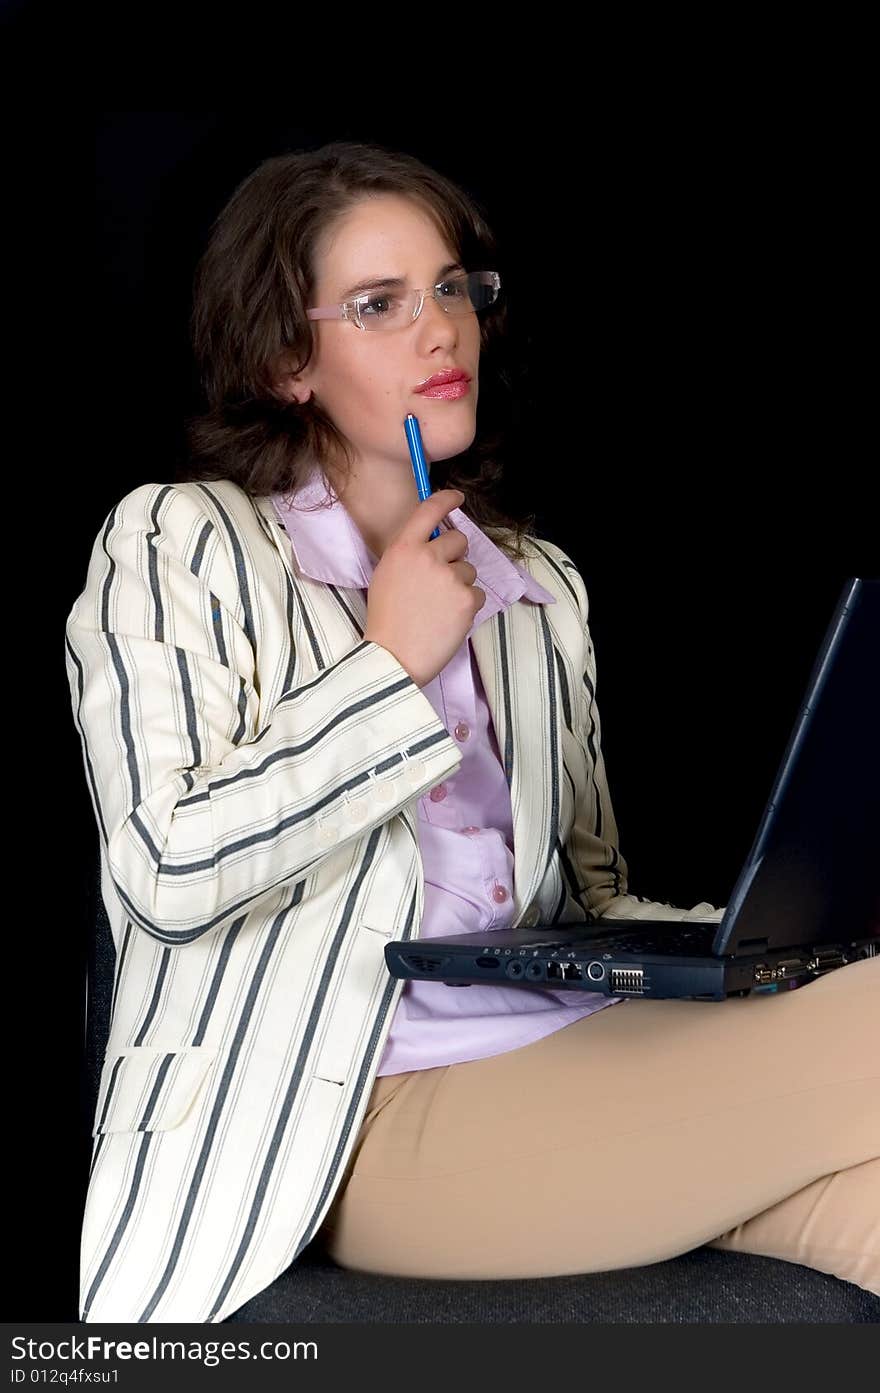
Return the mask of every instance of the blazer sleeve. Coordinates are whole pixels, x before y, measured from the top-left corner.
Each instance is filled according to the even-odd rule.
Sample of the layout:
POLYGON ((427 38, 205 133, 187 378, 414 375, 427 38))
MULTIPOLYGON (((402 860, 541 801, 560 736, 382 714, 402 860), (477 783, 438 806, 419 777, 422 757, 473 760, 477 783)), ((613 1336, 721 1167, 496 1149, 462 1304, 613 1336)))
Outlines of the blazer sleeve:
POLYGON ((597 677, 595 655, 589 628, 589 604, 585 583, 573 563, 566 558, 566 569, 578 593, 583 621, 583 670, 580 688, 580 714, 588 774, 592 785, 591 796, 580 798, 569 840, 568 853, 584 885, 583 899, 591 919, 599 918, 685 920, 690 918, 720 921, 725 911, 703 901, 688 909, 634 895, 628 890, 629 866, 619 850, 619 837, 609 789, 601 740, 601 723, 596 698, 597 677))
POLYGON ((66 666, 87 781, 110 875, 124 910, 138 926, 164 943, 182 946, 247 912, 260 897, 313 871, 351 839, 365 835, 461 766, 461 754, 424 694, 391 652, 369 640, 358 642, 336 662, 286 691, 268 714, 260 708, 260 675, 256 645, 241 616, 234 559, 194 495, 171 485, 146 484, 132 491, 112 510, 94 542, 85 585, 66 621, 66 666))

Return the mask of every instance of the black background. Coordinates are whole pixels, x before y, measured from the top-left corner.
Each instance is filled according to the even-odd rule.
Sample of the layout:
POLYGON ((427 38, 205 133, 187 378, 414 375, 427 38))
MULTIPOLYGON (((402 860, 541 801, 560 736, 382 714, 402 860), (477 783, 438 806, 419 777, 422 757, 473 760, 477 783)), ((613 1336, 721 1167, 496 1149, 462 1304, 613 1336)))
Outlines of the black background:
MULTIPOLYGON (((91 545, 112 505, 143 481, 171 481, 185 414, 197 405, 187 334, 192 272, 212 221, 243 176, 269 155, 339 139, 369 140, 408 151, 457 180, 485 206, 504 252, 511 321, 529 368, 523 430, 510 465, 544 536, 564 547, 582 571, 590 602, 605 760, 632 891, 680 905, 724 904, 753 836, 827 623, 846 577, 879 573, 861 403, 867 385, 860 312, 866 257, 863 181, 823 123, 752 122, 747 104, 702 120, 672 92, 567 135, 524 119, 517 130, 444 119, 294 123, 278 113, 102 112, 97 127, 97 261, 87 306, 97 330, 61 493, 45 492, 58 560, 51 590, 46 688, 53 731, 51 774, 65 789, 63 824, 54 828, 43 904, 46 918, 59 923, 53 887, 66 886, 63 932, 53 934, 40 989, 51 998, 38 1032, 51 1072, 40 1079, 41 1114, 23 1129, 53 1154, 52 1181, 28 1213, 27 1253, 34 1267, 18 1285, 10 1318, 75 1321, 79 1222, 91 1142, 80 1098, 86 952, 97 836, 64 667, 64 622, 84 582, 91 545)), ((64 336, 65 354, 87 353, 85 336, 64 336)))

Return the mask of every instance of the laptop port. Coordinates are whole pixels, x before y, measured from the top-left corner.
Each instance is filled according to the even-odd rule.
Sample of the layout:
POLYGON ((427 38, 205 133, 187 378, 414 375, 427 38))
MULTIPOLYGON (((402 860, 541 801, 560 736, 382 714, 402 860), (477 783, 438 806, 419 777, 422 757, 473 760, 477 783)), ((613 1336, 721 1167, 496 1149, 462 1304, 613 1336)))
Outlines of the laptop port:
POLYGON ((776 973, 774 969, 765 964, 757 964, 754 969, 754 981, 757 983, 768 983, 776 978, 776 973))
POLYGON ((559 980, 563 978, 565 974, 564 969, 564 964, 554 960, 550 960, 547 964, 547 971, 546 975, 548 980, 559 980))
POLYGON ((508 978, 516 980, 521 979, 525 974, 525 964, 520 960, 515 958, 506 963, 505 972, 508 978))
POLYGON ((644 969, 638 968, 616 968, 612 967, 610 971, 610 989, 612 995, 624 995, 628 994, 635 995, 644 994, 644 969))
POLYGON ((530 980, 543 980, 544 976, 544 963, 537 959, 533 959, 527 963, 525 970, 525 977, 530 980))
POLYGON ((796 958, 780 960, 776 963, 776 969, 777 975, 781 978, 788 977, 806 969, 808 965, 806 959, 796 958))
POLYGON ((817 949, 808 967, 814 974, 818 975, 845 965, 848 960, 842 950, 834 948, 817 949))

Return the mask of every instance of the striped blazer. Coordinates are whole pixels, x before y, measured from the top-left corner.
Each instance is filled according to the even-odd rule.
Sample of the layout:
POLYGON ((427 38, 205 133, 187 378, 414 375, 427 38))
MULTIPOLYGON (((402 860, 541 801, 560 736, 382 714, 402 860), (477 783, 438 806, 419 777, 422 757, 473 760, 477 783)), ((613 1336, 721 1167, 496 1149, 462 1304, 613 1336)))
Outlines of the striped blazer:
MULTIPOLYGON (((359 1131, 403 983, 389 976, 382 951, 388 938, 418 938, 424 887, 416 824, 416 800, 461 766, 460 751, 423 693, 391 653, 365 638, 366 596, 301 576, 270 499, 252 499, 232 481, 140 485, 114 506, 94 542, 85 584, 66 621, 66 669, 101 846, 102 892, 117 949, 109 1038, 101 1076, 80 1252, 80 1319, 85 1322, 221 1322, 292 1263, 327 1215, 359 1131)), ((559 600, 554 606, 518 602, 476 627, 470 639, 489 703, 512 799, 515 865, 514 924, 587 921, 600 914, 681 918, 688 912, 630 896, 603 765, 585 585, 576 567, 557 545, 530 538, 526 569, 559 600)))

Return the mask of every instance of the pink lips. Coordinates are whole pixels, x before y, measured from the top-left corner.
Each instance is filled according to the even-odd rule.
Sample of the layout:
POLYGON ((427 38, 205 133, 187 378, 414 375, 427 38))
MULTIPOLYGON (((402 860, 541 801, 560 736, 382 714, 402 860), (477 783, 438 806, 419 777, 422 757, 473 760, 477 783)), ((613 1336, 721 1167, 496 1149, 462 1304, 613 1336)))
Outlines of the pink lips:
POLYGON ((469 381, 469 376, 464 370, 456 366, 449 366, 437 372, 415 387, 414 391, 420 393, 431 391, 437 387, 461 380, 469 381))
POLYGON ((465 378, 460 378, 453 381, 440 384, 434 387, 422 390, 420 395, 433 399, 454 400, 466 396, 470 389, 470 381, 465 378))

